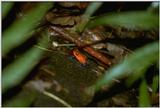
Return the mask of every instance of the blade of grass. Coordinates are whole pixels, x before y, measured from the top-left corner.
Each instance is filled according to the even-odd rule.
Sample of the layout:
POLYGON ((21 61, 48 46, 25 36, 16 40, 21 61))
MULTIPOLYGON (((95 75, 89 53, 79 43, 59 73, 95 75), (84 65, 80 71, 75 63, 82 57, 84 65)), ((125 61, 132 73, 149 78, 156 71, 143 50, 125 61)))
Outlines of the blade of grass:
POLYGON ((17 94, 19 95, 15 95, 12 99, 6 101, 3 105, 3 107, 26 107, 31 105, 36 98, 37 94, 37 93, 30 90, 31 91, 27 90, 29 91, 26 90, 25 91, 21 91, 21 92, 17 94))
POLYGON ((151 105, 150 104, 149 95, 146 82, 144 79, 140 86, 139 91, 139 107, 150 107, 151 105))
POLYGON ((52 7, 52 3, 40 3, 37 7, 28 13, 24 15, 21 19, 16 21, 8 28, 4 32, 2 35, 3 35, 2 40, 2 54, 3 56, 7 54, 10 50, 16 47, 21 44, 31 36, 32 35, 25 35, 38 25, 38 21, 40 21, 46 12, 46 11, 52 7))
MULTIPOLYGON (((4 92, 10 88, 11 88, 15 86, 21 82, 31 70, 39 61, 44 51, 38 48, 34 47, 32 48, 19 58, 11 64, 6 67, 3 71, 2 78, 2 92, 4 92)), ((44 42, 48 42, 44 39, 40 41, 40 45, 44 47, 47 47, 47 43, 44 42)))
POLYGON ((90 27, 94 27, 100 25, 105 25, 116 26, 120 26, 125 27, 131 29, 150 29, 158 27, 158 20, 159 22, 158 17, 159 19, 158 15, 155 14, 150 12, 144 11, 134 11, 130 12, 125 12, 113 13, 109 13, 100 17, 100 16, 91 21, 90 22, 87 26, 90 28, 90 27))
POLYGON ((136 72, 135 72, 130 76, 129 77, 126 81, 127 86, 129 87, 131 85, 137 80, 141 77, 143 77, 144 74, 148 68, 146 67, 142 67, 138 69, 137 68, 136 72))
POLYGON ((70 107, 73 107, 66 102, 60 98, 53 94, 49 92, 45 91, 42 92, 42 93, 47 96, 59 102, 65 106, 68 107, 72 108, 70 107))
POLYGON ((90 18, 93 14, 103 3, 101 2, 92 2, 94 3, 90 3, 82 17, 82 19, 83 19, 81 23, 78 24, 75 28, 78 33, 84 32, 83 31, 88 23, 88 22, 90 18))
POLYGON ((104 3, 100 2, 92 2, 94 3, 90 3, 90 4, 87 8, 84 14, 84 15, 89 17, 93 15, 93 13, 104 3))
POLYGON ((2 18, 4 19, 14 4, 13 2, 2 2, 2 18))
MULTIPOLYGON (((123 77, 127 75, 134 74, 134 72, 138 72, 136 71, 139 70, 143 68, 143 69, 148 67, 150 65, 158 60, 159 54, 159 47, 158 49, 159 42, 154 42, 154 43, 147 45, 144 47, 137 50, 131 55, 123 61, 118 65, 115 66, 108 71, 110 72, 105 72, 104 76, 101 76, 103 77, 99 79, 93 87, 97 90, 99 90, 102 86, 106 85, 111 86, 110 84, 112 81, 112 79, 123 77)), ((143 72, 144 71, 137 71, 139 72, 143 72)), ((139 77, 141 77, 140 75, 139 77)))
POLYGON ((157 76, 153 77, 153 82, 151 88, 152 86, 153 93, 156 93, 157 89, 158 91, 159 79, 159 75, 155 75, 157 76))

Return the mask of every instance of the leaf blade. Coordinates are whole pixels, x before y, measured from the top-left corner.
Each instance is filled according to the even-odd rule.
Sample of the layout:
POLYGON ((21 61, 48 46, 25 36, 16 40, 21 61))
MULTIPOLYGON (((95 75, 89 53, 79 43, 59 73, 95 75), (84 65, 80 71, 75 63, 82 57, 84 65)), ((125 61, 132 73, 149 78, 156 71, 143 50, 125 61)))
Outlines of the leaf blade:
POLYGON ((103 16, 96 18, 90 22, 88 27, 91 28, 89 27, 94 27, 100 25, 105 25, 116 26, 120 26, 132 29, 144 29, 146 30, 151 29, 157 27, 158 27, 158 15, 154 14, 150 12, 144 11, 130 11, 132 12, 127 12, 113 13, 109 13, 103 16))
MULTIPOLYGON (((150 44, 145 46, 146 47, 141 48, 136 51, 135 52, 135 53, 131 55, 123 61, 118 65, 117 65, 112 68, 107 72, 105 72, 104 76, 99 79, 93 87, 97 90, 98 90, 104 85, 106 85, 110 86, 110 84, 112 81, 112 79, 114 79, 130 75, 132 72, 132 74, 138 70, 146 68, 150 65, 158 60, 159 53, 159 49, 158 46, 159 42, 155 42, 150 44)), ((139 77, 141 77, 140 75, 139 77)))
POLYGON ((38 5, 35 9, 28 13, 22 18, 21 19, 16 21, 8 28, 7 28, 2 35, 3 35, 2 40, 2 55, 4 56, 12 49, 16 47, 21 44, 30 37, 33 35, 26 35, 29 31, 30 33, 32 29, 38 25, 38 21, 41 20, 41 19, 45 13, 52 5, 53 4, 47 3, 42 3, 38 5))
POLYGON ((140 86, 139 91, 139 107, 147 107, 151 106, 150 103, 148 90, 147 92, 147 84, 145 80, 144 79, 140 86))
POLYGON ((14 4, 13 2, 2 2, 2 19, 4 19, 14 4))

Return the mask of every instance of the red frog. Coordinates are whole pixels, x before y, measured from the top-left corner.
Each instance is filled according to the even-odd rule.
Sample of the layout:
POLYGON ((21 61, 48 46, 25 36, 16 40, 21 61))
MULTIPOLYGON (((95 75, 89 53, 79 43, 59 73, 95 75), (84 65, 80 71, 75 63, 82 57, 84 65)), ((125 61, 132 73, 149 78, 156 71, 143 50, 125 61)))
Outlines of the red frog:
POLYGON ((81 53, 78 49, 73 49, 71 53, 72 53, 72 54, 77 60, 78 61, 84 66, 87 65, 88 61, 86 56, 81 53))

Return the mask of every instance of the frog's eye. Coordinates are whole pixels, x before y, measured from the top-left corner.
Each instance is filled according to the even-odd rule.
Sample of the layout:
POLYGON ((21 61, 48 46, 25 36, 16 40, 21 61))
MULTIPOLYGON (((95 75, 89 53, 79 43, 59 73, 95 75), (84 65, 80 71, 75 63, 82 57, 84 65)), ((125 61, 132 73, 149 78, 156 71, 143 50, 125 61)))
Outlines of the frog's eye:
POLYGON ((77 57, 79 55, 76 51, 75 54, 77 57))

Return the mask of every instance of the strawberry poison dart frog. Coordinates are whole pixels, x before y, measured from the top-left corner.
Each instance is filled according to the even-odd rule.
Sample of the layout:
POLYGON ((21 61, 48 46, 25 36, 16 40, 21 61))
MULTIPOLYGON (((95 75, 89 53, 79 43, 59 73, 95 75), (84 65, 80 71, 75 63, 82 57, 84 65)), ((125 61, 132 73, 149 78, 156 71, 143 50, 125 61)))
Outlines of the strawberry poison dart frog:
POLYGON ((84 66, 87 65, 87 57, 81 53, 78 49, 73 49, 72 52, 72 54, 77 60, 78 61, 84 66))

